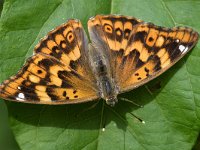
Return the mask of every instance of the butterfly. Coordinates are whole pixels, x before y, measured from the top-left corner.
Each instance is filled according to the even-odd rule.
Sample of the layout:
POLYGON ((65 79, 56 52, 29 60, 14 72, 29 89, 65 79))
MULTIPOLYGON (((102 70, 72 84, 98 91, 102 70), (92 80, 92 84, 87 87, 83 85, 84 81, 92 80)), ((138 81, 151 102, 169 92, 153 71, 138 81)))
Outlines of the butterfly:
POLYGON ((45 104, 59 104, 80 103, 100 99, 104 99, 108 105, 113 106, 118 102, 117 98, 118 94, 132 90, 144 84, 157 77, 172 66, 194 47, 198 40, 198 33, 192 29, 187 27, 181 27, 167 28, 154 25, 135 18, 119 15, 97 15, 89 19, 88 24, 88 29, 91 42, 89 42, 86 34, 80 21, 75 19, 71 19, 51 31, 35 46, 33 56, 30 57, 16 75, 5 81, 0 85, 0 97, 4 99, 19 102, 45 104))

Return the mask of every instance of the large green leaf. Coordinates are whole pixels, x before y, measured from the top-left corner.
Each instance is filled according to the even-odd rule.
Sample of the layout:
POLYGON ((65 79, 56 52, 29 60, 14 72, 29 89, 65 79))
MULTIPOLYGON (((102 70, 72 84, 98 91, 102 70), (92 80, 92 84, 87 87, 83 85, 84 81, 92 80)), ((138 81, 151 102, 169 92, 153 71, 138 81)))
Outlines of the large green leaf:
MULTIPOLYGON (((200 46, 198 43, 194 50, 178 63, 165 73, 147 85, 151 91, 151 94, 144 86, 123 95, 123 96, 145 106, 139 109, 129 103, 120 101, 114 108, 110 108, 101 100, 94 108, 90 107, 96 102, 85 103, 87 104, 55 106, 24 104, 11 102, 7 102, 11 126, 20 149, 46 149, 50 150, 61 149, 131 149, 166 150, 170 149, 183 150, 190 150, 196 142, 200 129, 200 82, 199 78, 200 72, 200 46), (145 120, 146 124, 143 124, 133 117, 132 113, 145 120), (161 88, 156 85, 160 84, 161 88)), ((64 22, 69 18, 77 18, 81 20, 86 30, 86 23, 88 18, 96 14, 120 14, 138 17, 143 20, 152 22, 158 25, 170 27, 179 25, 190 26, 200 32, 200 22, 199 18, 200 8, 200 4, 198 0, 187 0, 182 1, 174 0, 111 0, 42 0, 38 1, 16 0, 6 0, 4 5, 0 22, 0 77, 1 81, 13 74, 21 67, 25 59, 30 56, 35 45, 47 32, 56 26, 64 22)))

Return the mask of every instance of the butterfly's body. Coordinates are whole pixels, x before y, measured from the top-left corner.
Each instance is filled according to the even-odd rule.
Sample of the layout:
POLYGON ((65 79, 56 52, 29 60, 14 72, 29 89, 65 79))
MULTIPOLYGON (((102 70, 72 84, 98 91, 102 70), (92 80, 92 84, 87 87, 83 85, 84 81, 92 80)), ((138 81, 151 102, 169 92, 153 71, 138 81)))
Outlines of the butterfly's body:
POLYGON ((46 37, 41 40, 34 50, 34 55, 30 57, 21 70, 16 75, 5 81, 0 86, 0 97, 9 100, 20 102, 43 104, 59 104, 80 103, 97 99, 103 98, 109 105, 114 106, 117 101, 117 95, 124 92, 134 89, 146 83, 155 78, 168 69, 184 56, 198 42, 198 33, 192 29, 187 27, 183 27, 165 28, 154 25, 151 23, 146 23, 141 20, 131 17, 116 15, 98 15, 88 20, 88 29, 91 41, 91 44, 88 44, 87 36, 79 20, 72 19, 48 33, 46 37))
POLYGON ((108 57, 103 56, 101 52, 96 48, 95 48, 92 46, 90 46, 89 52, 89 56, 90 66, 92 67, 94 74, 94 75, 96 78, 96 82, 98 87, 99 95, 101 98, 106 100, 107 104, 114 106, 117 101, 118 90, 119 91, 117 84, 113 78, 112 77, 111 73, 112 71, 109 62, 108 57))

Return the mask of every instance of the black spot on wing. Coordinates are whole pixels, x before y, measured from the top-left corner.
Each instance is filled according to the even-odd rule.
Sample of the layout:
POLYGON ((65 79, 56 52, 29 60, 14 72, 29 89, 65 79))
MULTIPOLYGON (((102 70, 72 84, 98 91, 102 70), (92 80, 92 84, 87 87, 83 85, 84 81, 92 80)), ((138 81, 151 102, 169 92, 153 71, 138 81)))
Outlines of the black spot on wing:
POLYGON ((146 73, 147 72, 148 74, 149 70, 149 69, 145 67, 144 69, 146 73))
POLYGON ((58 77, 62 80, 62 84, 61 87, 66 88, 72 88, 73 87, 69 80, 69 79, 73 77, 73 78, 76 77, 78 79, 83 80, 81 76, 75 72, 73 71, 70 72, 66 71, 58 71, 58 77))
POLYGON ((78 98, 78 95, 75 95, 74 98, 78 98))
POLYGON ((59 100, 59 97, 54 94, 54 88, 53 88, 49 86, 49 88, 47 85, 46 91, 47 95, 51 98, 52 101, 56 101, 59 100))
POLYGON ((128 40, 128 39, 130 35, 131 30, 127 29, 125 29, 124 32, 124 38, 128 40))
POLYGON ((75 90, 74 89, 73 94, 76 94, 77 92, 77 90, 75 90))
POLYGON ((60 48, 61 47, 55 46, 52 48, 52 53, 51 51, 50 55, 56 57, 57 58, 61 58, 62 52, 60 48))
POLYGON ((77 70, 78 64, 77 65, 78 61, 75 61, 71 60, 69 65, 73 70, 77 70))
MULTIPOLYGON (((148 61, 153 61, 154 65, 155 63, 154 71, 159 71, 161 69, 161 65, 160 58, 156 55, 151 55, 148 59, 148 61)), ((148 73, 148 72, 147 71, 147 73, 148 73)))
POLYGON ((134 38, 133 36, 134 40, 135 41, 141 41, 143 44, 145 40, 147 35, 147 32, 143 31, 140 32, 137 32, 134 36, 133 34, 134 38))
POLYGON ((49 59, 42 59, 42 60, 38 62, 38 65, 48 70, 49 70, 49 67, 54 65, 54 63, 49 59))
POLYGON ((65 90, 63 93, 64 98, 65 97, 66 97, 67 94, 65 90))
POLYGON ((58 71, 58 77, 63 80, 65 80, 68 75, 69 77, 69 73, 66 71, 58 71))
POLYGON ((61 87, 64 88, 72 88, 72 86, 69 82, 68 84, 68 77, 72 76, 71 75, 69 72, 65 71, 58 71, 58 77, 62 80, 62 84, 61 87))
POLYGON ((148 41, 151 42, 154 40, 152 37, 149 37, 148 41))
POLYGON ((135 73, 135 76, 139 76, 139 73, 135 73))
POLYGON ((138 59, 137 61, 136 68, 139 68, 145 64, 141 59, 138 59))
POLYGON ((40 74, 42 73, 42 70, 37 70, 37 73, 40 74))

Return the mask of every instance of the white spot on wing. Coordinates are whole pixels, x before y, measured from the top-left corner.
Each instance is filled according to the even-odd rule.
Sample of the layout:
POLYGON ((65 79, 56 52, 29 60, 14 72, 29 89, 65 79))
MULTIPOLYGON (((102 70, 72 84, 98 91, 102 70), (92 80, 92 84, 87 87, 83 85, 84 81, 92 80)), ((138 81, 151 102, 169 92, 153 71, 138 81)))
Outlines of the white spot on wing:
POLYGON ((16 99, 16 100, 23 101, 24 101, 24 99, 25 97, 23 93, 19 93, 17 98, 16 99))
POLYGON ((19 90, 21 90, 21 87, 18 87, 19 90))
POLYGON ((23 93, 19 93, 18 96, 20 98, 24 99, 25 97, 23 93))
POLYGON ((181 45, 180 44, 179 49, 182 53, 185 49, 185 46, 181 45))
POLYGON ((179 51, 180 49, 181 53, 185 53, 188 49, 188 47, 186 47, 183 45, 179 45, 179 51))

